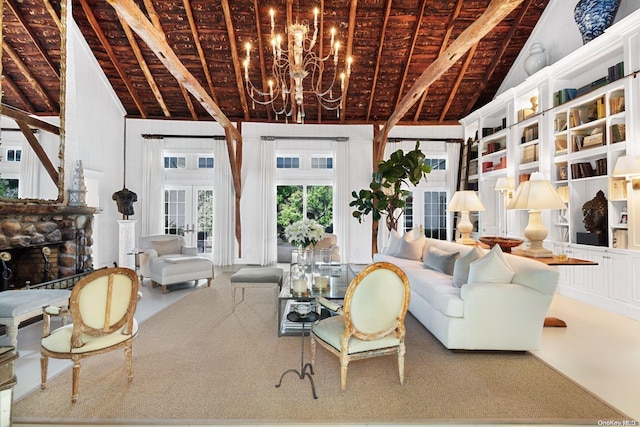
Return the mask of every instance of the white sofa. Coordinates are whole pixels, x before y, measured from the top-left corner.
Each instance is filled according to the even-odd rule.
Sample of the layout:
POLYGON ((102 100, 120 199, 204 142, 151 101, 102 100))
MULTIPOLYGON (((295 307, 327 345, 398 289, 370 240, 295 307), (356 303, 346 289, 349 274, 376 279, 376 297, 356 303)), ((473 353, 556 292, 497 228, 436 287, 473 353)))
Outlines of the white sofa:
POLYGON ((538 261, 501 252, 496 245, 492 251, 445 241, 421 237, 413 241, 399 237, 402 243, 392 240, 389 246, 373 257, 374 262, 385 261, 399 266, 408 277, 411 287, 411 298, 409 310, 421 323, 449 349, 526 351, 539 349, 544 320, 558 283, 559 274, 556 269, 538 261), (496 268, 497 258, 506 261, 507 269, 496 268), (451 264, 452 252, 459 254, 451 264), (432 269, 435 260, 436 268, 440 268, 447 273, 432 269), (513 271, 510 281, 507 268, 513 271), (405 250, 412 244, 411 250, 405 250), (425 263, 431 267, 426 269, 425 263))
POLYGON ((151 277, 152 286, 161 285, 163 294, 167 292, 167 285, 190 281, 197 281, 205 278, 209 287, 213 278, 213 265, 210 259, 198 255, 197 247, 186 247, 184 237, 179 235, 151 235, 139 237, 139 273, 141 277, 151 277))

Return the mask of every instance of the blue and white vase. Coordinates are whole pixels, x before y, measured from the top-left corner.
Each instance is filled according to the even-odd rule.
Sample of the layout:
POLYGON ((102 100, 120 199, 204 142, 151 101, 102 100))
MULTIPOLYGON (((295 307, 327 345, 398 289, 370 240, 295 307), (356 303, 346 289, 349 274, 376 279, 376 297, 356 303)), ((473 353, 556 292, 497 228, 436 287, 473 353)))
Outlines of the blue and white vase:
POLYGON ((576 21, 584 43, 585 44, 604 33, 605 29, 611 25, 617 12, 620 0, 579 0, 574 10, 574 20, 576 21))

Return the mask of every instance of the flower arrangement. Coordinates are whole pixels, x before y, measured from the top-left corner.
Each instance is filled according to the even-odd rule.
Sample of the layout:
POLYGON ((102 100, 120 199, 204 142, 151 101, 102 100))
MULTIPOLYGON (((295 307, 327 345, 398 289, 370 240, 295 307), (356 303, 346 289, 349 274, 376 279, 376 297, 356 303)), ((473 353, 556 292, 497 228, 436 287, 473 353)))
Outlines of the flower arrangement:
POLYGON ((314 220, 304 219, 290 224, 285 229, 285 236, 290 243, 298 247, 303 248, 310 246, 315 246, 320 241, 325 228, 314 220))

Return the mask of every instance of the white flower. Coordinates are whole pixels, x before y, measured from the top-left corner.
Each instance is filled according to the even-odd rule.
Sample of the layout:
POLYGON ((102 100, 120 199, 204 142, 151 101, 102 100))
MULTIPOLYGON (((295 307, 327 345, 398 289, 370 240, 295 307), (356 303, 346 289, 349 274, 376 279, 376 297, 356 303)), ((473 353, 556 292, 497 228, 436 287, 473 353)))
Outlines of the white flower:
POLYGON ((319 241, 321 239, 324 232, 324 228, 314 220, 306 219, 289 224, 285 229, 285 236, 289 242, 296 246, 301 247, 315 246, 319 241))

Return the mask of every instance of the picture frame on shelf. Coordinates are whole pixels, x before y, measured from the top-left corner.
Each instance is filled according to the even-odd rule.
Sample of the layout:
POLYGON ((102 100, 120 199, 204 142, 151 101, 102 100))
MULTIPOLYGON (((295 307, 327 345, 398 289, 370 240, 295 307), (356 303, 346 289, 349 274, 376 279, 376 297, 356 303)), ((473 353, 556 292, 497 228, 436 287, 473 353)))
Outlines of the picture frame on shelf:
POLYGON ((627 212, 621 212, 619 221, 619 225, 627 225, 628 223, 628 216, 627 212))

